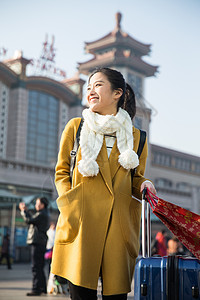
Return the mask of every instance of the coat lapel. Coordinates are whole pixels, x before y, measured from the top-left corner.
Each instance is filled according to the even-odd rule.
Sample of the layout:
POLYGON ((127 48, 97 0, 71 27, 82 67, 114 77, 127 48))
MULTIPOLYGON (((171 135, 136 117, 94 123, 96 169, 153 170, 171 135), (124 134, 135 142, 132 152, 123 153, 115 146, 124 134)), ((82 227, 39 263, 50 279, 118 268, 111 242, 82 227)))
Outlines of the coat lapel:
POLYGON ((118 163, 118 158, 120 154, 120 153, 117 147, 117 140, 116 140, 113 146, 112 150, 110 154, 109 161, 111 175, 111 179, 113 179, 120 166, 119 161, 118 163))
POLYGON ((100 152, 97 158, 97 162, 99 166, 100 173, 101 173, 104 180, 107 186, 111 193, 113 193, 112 183, 111 176, 110 163, 109 165, 107 150, 105 141, 105 137, 103 143, 103 144, 100 152))

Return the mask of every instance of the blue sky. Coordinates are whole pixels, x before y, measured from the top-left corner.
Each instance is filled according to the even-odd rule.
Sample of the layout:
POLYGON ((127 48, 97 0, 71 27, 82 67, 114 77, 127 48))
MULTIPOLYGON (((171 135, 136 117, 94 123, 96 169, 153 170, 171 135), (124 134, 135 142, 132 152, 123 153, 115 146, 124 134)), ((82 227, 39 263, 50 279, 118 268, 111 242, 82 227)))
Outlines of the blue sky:
POLYGON ((12 57, 16 49, 22 50, 25 57, 37 59, 40 55, 46 34, 49 34, 49 43, 52 36, 55 35, 56 59, 56 66, 65 70, 68 78, 76 72, 77 62, 83 62, 92 57, 84 53, 84 42, 91 42, 105 35, 115 28, 115 15, 119 10, 122 14, 122 29, 134 38, 144 43, 152 44, 152 53, 143 59, 153 65, 159 65, 159 72, 156 77, 146 79, 145 96, 146 100, 152 105, 157 113, 152 115, 149 142, 173 149, 200 156, 200 140, 199 136, 200 124, 200 94, 199 90, 200 82, 200 4, 200 0, 116 0, 86 1, 76 0, 71 1, 65 0, 37 0, 33 1, 23 0, 0 0, 0 47, 4 47, 8 50, 6 58, 12 57))

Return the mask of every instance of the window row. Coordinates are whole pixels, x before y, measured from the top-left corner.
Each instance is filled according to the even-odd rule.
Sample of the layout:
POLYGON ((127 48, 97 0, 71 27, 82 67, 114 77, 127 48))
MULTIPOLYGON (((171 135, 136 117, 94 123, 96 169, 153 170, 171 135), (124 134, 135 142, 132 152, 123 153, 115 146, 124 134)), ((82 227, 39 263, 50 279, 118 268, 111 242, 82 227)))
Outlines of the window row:
POLYGON ((153 162, 154 164, 163 166, 175 168, 179 170, 191 172, 196 172, 194 173, 200 174, 200 164, 199 162, 195 162, 191 160, 179 157, 177 157, 167 154, 159 152, 153 152, 153 162))
POLYGON ((164 178, 158 178, 156 179, 155 180, 155 185, 157 188, 161 188, 176 189, 183 192, 191 192, 192 190, 192 188, 190 184, 186 182, 181 182, 175 183, 172 181, 168 179, 164 178))

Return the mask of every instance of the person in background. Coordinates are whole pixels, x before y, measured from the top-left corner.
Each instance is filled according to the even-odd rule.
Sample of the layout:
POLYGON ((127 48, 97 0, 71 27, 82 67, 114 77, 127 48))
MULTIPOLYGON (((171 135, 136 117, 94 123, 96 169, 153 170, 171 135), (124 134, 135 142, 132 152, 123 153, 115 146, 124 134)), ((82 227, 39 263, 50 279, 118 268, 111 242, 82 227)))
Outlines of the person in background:
POLYGON ((167 255, 184 255, 184 251, 182 246, 178 239, 179 238, 174 237, 170 239, 169 238, 167 245, 167 255))
POLYGON ((147 154, 147 138, 139 159, 137 154, 140 138, 140 131, 133 126, 132 120, 136 112, 135 94, 130 86, 126 83, 122 74, 116 70, 108 68, 102 68, 94 71, 89 78, 87 90, 87 99, 89 107, 83 111, 83 124, 80 134, 80 145, 76 158, 76 162, 71 182, 70 177, 70 159, 77 131, 82 118, 75 118, 69 121, 64 130, 62 136, 56 169, 55 182, 59 197, 57 202, 60 213, 56 229, 56 234, 51 269, 52 273, 68 279, 71 298, 85 300, 97 299, 97 288, 99 276, 102 281, 102 299, 115 299, 122 300, 127 299, 127 293, 131 291, 131 283, 137 256, 139 252, 139 246, 141 215, 141 203, 137 200, 142 198, 142 190, 147 186, 155 195, 156 191, 151 182, 144 177, 147 154), (136 171, 131 177, 131 169, 136 171))
POLYGON ((47 231, 49 227, 49 219, 47 207, 48 205, 48 201, 45 197, 37 198, 35 206, 36 213, 32 215, 27 209, 25 203, 20 203, 19 206, 21 214, 25 221, 29 226, 27 238, 27 243, 31 248, 32 273, 33 280, 32 278, 32 291, 26 294, 28 296, 38 296, 43 293, 47 294, 46 279, 44 269, 44 265, 45 261, 44 256, 46 250, 47 238, 47 231))
POLYGON ((152 255, 165 256, 167 255, 167 237, 166 239, 167 234, 165 230, 161 230, 163 231, 159 231, 156 235, 155 239, 152 245, 152 255))
POLYGON ((1 263, 3 258, 6 258, 7 262, 7 268, 10 269, 11 269, 10 257, 9 250, 10 242, 10 238, 9 234, 6 234, 3 239, 3 241, 1 250, 0 265, 1 263))
POLYGON ((54 222, 51 222, 50 225, 49 230, 48 228, 47 235, 48 237, 46 249, 45 258, 48 264, 48 276, 50 272, 50 268, 52 259, 52 255, 54 243, 55 237, 55 230, 56 226, 54 222))

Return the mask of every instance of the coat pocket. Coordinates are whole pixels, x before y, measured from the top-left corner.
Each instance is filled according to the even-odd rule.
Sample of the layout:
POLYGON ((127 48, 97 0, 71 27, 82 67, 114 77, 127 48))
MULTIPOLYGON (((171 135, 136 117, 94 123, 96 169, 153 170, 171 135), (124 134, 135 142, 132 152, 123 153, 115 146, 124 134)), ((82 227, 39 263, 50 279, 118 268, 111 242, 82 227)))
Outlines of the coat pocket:
POLYGON ((140 239, 140 235, 141 213, 141 203, 135 199, 133 199, 131 195, 123 194, 125 193, 120 193, 120 197, 119 216, 122 233, 125 243, 127 249, 130 255, 130 256, 135 257, 134 258, 138 256, 139 252, 140 242, 139 237, 140 239))
POLYGON ((76 237, 77 236, 82 219, 83 209, 83 183, 80 183, 74 188, 70 190, 63 195, 58 198, 57 201, 58 207, 60 211, 60 213, 57 224, 56 231, 55 243, 61 244, 68 243, 72 242, 76 237))

